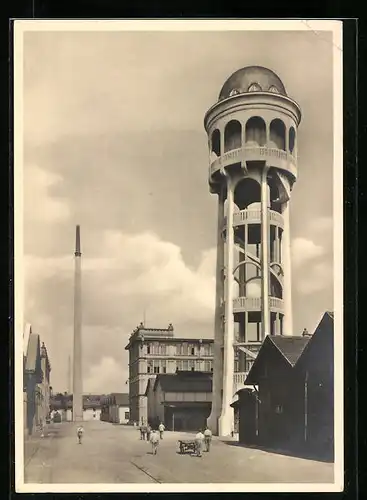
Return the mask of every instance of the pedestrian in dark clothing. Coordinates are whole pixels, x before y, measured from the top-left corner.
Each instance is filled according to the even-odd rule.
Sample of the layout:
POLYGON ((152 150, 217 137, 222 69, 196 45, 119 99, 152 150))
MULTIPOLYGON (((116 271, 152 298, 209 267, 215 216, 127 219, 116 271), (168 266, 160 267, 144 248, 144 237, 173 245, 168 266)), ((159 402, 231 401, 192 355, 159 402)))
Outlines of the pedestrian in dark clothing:
POLYGON ((147 441, 150 441, 150 438, 152 430, 150 425, 148 423, 147 429, 146 427, 147 431, 147 441))

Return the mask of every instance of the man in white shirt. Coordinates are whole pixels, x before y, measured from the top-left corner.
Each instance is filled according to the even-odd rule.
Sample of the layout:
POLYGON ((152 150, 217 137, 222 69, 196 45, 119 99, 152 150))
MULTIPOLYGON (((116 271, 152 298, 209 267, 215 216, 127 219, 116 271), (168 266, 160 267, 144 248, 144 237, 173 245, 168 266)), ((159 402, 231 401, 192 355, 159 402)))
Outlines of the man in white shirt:
POLYGON ((204 432, 204 437, 206 448, 206 452, 208 452, 210 451, 210 447, 212 438, 212 433, 211 431, 207 426, 204 432))
POLYGON ((150 440, 152 447, 152 454, 155 455, 157 454, 158 444, 159 446, 159 440, 157 432, 153 429, 151 432, 150 436, 150 440))
POLYGON ((77 429, 78 444, 82 444, 82 439, 84 432, 84 430, 82 426, 79 426, 77 429))
POLYGON ((198 457, 202 457, 202 453, 204 441, 204 434, 200 431, 196 434, 195 438, 195 442, 196 454, 198 457))
POLYGON ((160 439, 163 439, 163 435, 165 428, 164 424, 161 422, 158 428, 160 436, 160 439))

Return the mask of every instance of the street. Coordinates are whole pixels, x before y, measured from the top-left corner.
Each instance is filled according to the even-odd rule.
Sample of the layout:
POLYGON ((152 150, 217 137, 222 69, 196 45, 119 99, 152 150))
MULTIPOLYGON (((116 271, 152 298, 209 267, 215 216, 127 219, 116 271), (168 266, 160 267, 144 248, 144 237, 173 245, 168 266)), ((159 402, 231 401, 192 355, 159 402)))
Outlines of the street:
POLYGON ((25 445, 25 483, 102 483, 106 484, 121 483, 304 483, 333 483, 333 464, 304 459, 243 447, 233 440, 225 442, 214 437, 211 450, 200 458, 189 454, 182 455, 178 453, 177 439, 189 439, 194 436, 187 433, 165 432, 156 456, 152 455, 150 444, 145 441, 141 441, 139 431, 133 427, 112 424, 99 421, 83 422, 85 431, 82 445, 77 444, 76 425, 72 423, 49 424, 45 437, 37 442, 37 446, 25 445))

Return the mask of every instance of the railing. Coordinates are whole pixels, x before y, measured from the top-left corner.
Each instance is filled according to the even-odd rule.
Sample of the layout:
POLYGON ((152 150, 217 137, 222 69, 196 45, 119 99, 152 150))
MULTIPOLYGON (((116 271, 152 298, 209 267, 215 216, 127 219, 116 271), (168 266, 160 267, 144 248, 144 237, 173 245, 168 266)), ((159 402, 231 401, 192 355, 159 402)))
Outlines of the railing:
MULTIPOLYGON (((276 148, 270 148, 263 146, 257 147, 245 147, 232 150, 225 153, 211 163, 210 168, 210 175, 217 171, 222 167, 225 167, 234 163, 245 161, 254 161, 269 158, 275 158, 286 163, 285 169, 289 171, 296 176, 297 172, 296 164, 297 165, 296 160, 292 154, 276 148)), ((279 164, 275 164, 274 167, 280 166, 279 164)))
POLYGON ((283 300, 278 298, 272 297, 270 297, 270 308, 278 311, 281 310, 283 310, 283 300))
MULTIPOLYGON (((261 297, 238 297, 233 300, 233 313, 246 311, 248 312, 255 311, 260 311, 262 307, 261 297)), ((283 300, 275 297, 269 297, 270 309, 276 312, 283 310, 283 300)))
POLYGON ((235 372, 233 381, 235 386, 238 385, 243 385, 248 374, 248 372, 235 372))
MULTIPOLYGON (((246 209, 239 211, 235 212, 233 218, 233 225, 236 226, 242 225, 246 223, 261 223, 261 209, 246 209)), ((279 213, 273 210, 269 210, 269 217, 270 223, 276 224, 283 228, 284 226, 284 221, 283 216, 279 213)), ((224 220, 224 225, 226 225, 226 216, 224 220)))

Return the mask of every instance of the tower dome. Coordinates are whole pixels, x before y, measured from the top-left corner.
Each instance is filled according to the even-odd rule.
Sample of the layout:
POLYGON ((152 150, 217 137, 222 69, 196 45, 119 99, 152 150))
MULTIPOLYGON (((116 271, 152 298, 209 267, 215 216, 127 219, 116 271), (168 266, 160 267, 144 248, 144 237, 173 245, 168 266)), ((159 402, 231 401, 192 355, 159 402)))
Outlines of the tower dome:
POLYGON ((227 79, 222 88, 219 95, 219 100, 221 100, 240 93, 257 92, 269 92, 278 93, 282 95, 287 96, 285 88, 281 80, 272 70, 259 66, 249 66, 240 69, 235 72, 227 79))

